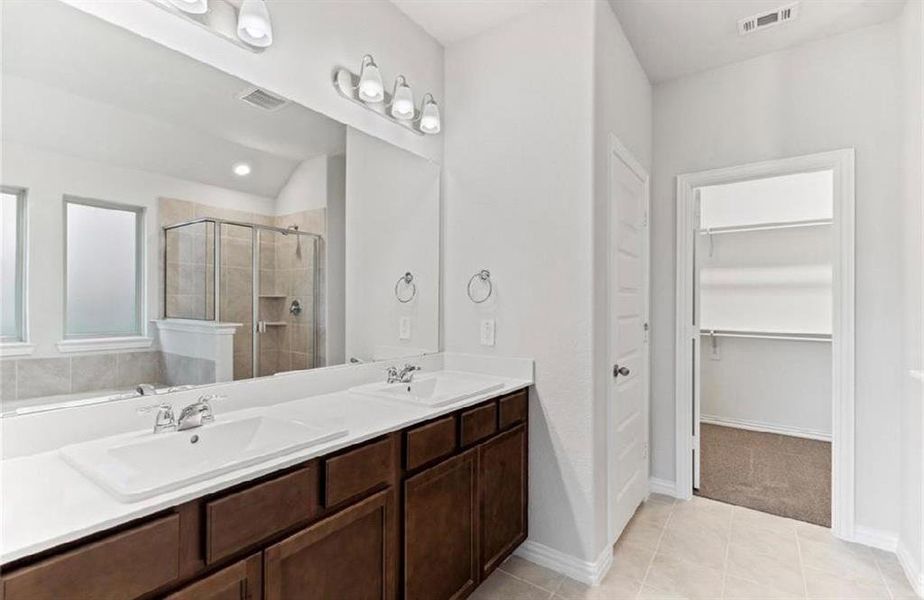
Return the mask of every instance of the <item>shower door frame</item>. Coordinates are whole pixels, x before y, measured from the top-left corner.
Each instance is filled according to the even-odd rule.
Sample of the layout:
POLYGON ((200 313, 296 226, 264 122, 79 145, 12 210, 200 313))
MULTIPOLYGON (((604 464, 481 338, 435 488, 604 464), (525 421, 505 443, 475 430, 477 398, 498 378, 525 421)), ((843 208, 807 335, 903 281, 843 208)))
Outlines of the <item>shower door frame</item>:
POLYGON ((167 317, 167 290, 166 281, 167 255, 166 235, 168 231, 191 225, 202 223, 212 223, 214 227, 213 240, 213 318, 204 320, 220 323, 221 310, 220 306, 221 294, 220 285, 221 279, 221 224, 251 228, 252 265, 251 342, 251 378, 259 377, 258 326, 259 321, 260 249, 259 231, 263 230, 286 235, 300 235, 312 240, 314 253, 314 266, 312 270, 312 317, 313 321, 312 350, 312 363, 309 368, 317 368, 318 353, 319 285, 320 281, 318 260, 323 241, 322 235, 293 229, 213 217, 201 217, 163 226, 164 238, 163 250, 164 280, 162 299, 164 317, 184 319, 181 317, 167 317))

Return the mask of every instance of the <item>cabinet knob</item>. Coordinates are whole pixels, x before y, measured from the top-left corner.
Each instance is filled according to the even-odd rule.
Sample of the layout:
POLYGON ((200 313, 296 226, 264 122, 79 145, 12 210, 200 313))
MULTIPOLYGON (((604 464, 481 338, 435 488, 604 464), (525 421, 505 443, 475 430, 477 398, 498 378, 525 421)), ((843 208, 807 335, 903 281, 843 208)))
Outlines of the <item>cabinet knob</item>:
POLYGON ((617 377, 621 375, 625 377, 631 373, 630 369, 624 366, 620 366, 616 363, 613 367, 613 377, 617 377))

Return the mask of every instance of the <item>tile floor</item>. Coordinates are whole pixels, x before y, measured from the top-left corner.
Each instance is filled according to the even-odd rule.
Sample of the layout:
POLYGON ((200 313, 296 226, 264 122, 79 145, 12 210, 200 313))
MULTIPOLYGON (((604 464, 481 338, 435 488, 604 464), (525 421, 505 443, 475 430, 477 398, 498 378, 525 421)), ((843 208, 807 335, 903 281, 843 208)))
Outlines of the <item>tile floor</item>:
POLYGON ((900 600, 916 598, 893 554, 836 540, 826 528, 697 497, 687 502, 654 495, 637 512, 615 547, 613 566, 599 587, 587 586, 517 557, 511 557, 470 596, 476 600, 601 600, 682 599, 697 600, 720 599, 759 600, 815 599, 838 600, 900 600))

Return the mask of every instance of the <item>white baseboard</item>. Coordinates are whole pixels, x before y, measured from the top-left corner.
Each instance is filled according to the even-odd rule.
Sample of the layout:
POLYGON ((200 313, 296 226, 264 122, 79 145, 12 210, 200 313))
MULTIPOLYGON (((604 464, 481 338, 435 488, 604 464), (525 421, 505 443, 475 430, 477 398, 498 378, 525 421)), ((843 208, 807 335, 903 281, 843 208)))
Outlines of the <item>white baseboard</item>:
POLYGON ((596 585, 601 581, 611 567, 613 559, 613 550, 609 545, 594 562, 579 559, 571 555, 559 551, 538 542, 527 540, 516 550, 515 554, 538 565, 551 569, 575 580, 590 585, 596 585))
POLYGON ((833 439, 830 432, 781 425, 757 421, 745 420, 733 418, 702 414, 699 419, 703 423, 731 427, 753 431, 779 434, 783 435, 829 442, 833 439))
POLYGON ((904 544, 899 543, 896 553, 899 562, 909 582, 917 595, 924 599, 924 566, 920 565, 915 565, 911 556, 904 544))
POLYGON ((898 535, 893 532, 860 526, 855 526, 853 536, 850 541, 872 547, 889 552, 896 553, 898 545, 898 535))
POLYGON ((673 497, 677 497, 675 482, 652 477, 649 480, 649 489, 650 493, 655 493, 673 497))

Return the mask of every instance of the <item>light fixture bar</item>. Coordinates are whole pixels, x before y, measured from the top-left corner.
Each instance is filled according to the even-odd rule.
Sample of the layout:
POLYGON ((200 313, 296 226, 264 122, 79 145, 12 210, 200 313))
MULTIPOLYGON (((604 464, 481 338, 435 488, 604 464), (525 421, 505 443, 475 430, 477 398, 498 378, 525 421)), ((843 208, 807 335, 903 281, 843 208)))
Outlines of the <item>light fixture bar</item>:
POLYGON ((238 47, 256 54, 263 52, 265 48, 258 47, 242 41, 237 34, 238 12, 236 8, 226 0, 209 0, 207 13, 197 14, 185 12, 177 7, 168 0, 146 0, 147 2, 200 27, 238 47))
MULTIPOLYGON (((390 91, 382 85, 381 98, 374 100, 364 100, 359 93, 363 73, 357 74, 344 67, 336 67, 333 72, 332 85, 342 97, 418 135, 437 135, 440 130, 438 109, 432 95, 428 93, 424 95, 424 99, 419 108, 414 106, 412 114, 399 117, 394 115, 394 105, 396 101, 400 103, 409 99, 413 107, 413 95, 404 76, 400 75, 396 78, 394 86, 390 91), (420 126, 426 110, 430 122, 436 117, 436 127, 429 130, 420 126)), ((376 65, 370 55, 363 57, 361 69, 369 64, 376 65)), ((376 66, 376 77, 378 72, 376 66)))

